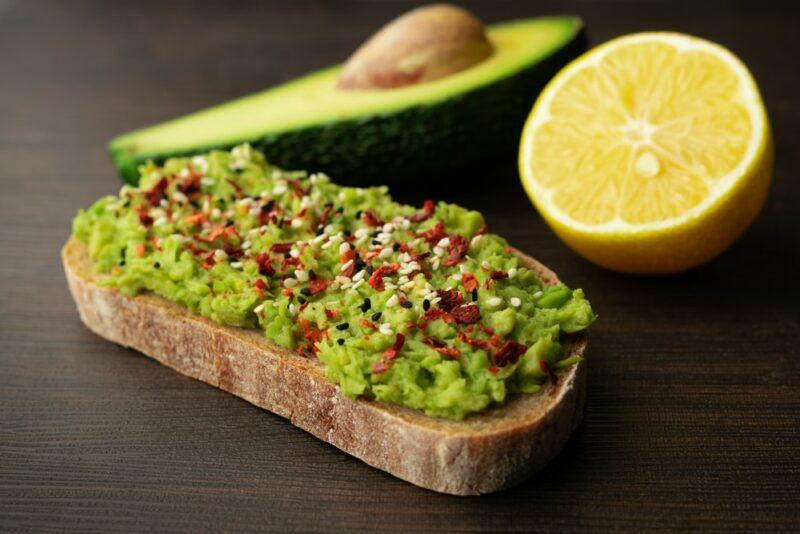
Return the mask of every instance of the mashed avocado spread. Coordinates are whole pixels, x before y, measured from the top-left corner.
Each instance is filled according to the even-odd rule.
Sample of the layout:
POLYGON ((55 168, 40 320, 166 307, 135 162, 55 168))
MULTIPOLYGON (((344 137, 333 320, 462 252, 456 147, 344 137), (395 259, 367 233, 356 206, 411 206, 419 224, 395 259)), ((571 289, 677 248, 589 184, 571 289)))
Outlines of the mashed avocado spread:
POLYGON ((168 160, 163 166, 143 165, 139 188, 124 186, 118 196, 104 197, 73 220, 74 235, 85 244, 103 285, 113 286, 129 296, 148 290, 222 324, 262 329, 271 341, 323 362, 326 375, 350 397, 362 395, 424 411, 428 415, 459 419, 503 402, 510 393, 534 393, 553 376, 552 370, 573 364, 581 357, 564 352, 561 335, 576 333, 591 325, 595 317, 581 290, 571 290, 562 285, 546 288, 499 236, 487 233, 482 214, 450 204, 427 201, 420 210, 393 202, 385 187, 359 188, 337 186, 324 175, 285 171, 267 164, 262 154, 243 144, 229 152, 217 151, 191 158, 168 160))

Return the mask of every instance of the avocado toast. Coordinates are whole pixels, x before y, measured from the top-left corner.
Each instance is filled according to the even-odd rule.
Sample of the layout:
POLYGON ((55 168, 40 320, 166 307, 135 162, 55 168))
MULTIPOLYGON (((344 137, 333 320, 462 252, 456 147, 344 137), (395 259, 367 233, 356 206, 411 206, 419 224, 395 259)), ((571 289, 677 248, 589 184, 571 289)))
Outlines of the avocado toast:
POLYGON ((178 370, 286 417, 298 426, 377 467, 422 486, 451 494, 489 493, 520 480, 555 454, 579 420, 583 396, 583 332, 595 318, 581 291, 561 286, 553 273, 487 232, 481 215, 450 204, 427 202, 420 210, 392 202, 384 188, 344 188, 331 183, 326 176, 284 171, 268 164, 260 153, 244 145, 233 150, 143 167, 141 188, 124 187, 119 197, 105 197, 75 219, 73 236, 62 252, 67 278, 84 322, 101 336, 141 351, 178 370))

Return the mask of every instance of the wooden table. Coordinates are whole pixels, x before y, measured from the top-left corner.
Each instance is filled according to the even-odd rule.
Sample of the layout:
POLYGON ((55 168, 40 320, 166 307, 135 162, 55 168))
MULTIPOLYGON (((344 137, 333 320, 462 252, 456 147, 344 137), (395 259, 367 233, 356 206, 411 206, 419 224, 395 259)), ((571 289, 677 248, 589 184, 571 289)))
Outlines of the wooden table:
POLYGON ((229 5, 152 2, 29 2, 2 0, 0 4, 0 493, 0 528, 88 530, 314 530, 415 529, 469 530, 752 529, 800 529, 800 352, 798 348, 798 221, 800 150, 800 80, 797 67, 799 14, 760 2, 543 2, 486 2, 470 6, 488 21, 564 10, 584 15, 593 44, 637 29, 671 29, 697 34, 729 46, 752 68, 768 104, 777 143, 777 164, 771 196, 759 220, 731 250, 707 267, 677 277, 651 278, 611 274, 580 259, 558 241, 528 204, 511 166, 487 177, 486 189, 470 191, 396 189, 396 198, 417 203, 430 194, 485 211, 491 228, 556 270, 568 284, 584 288, 601 316, 590 339, 588 404, 584 423, 559 457, 542 472, 512 490, 479 498, 457 498, 424 491, 374 469, 295 428, 282 419, 90 334, 78 320, 57 257, 76 209, 120 187, 103 145, 116 133, 247 93, 342 59, 378 25, 409 7, 401 2, 236 2, 229 5))

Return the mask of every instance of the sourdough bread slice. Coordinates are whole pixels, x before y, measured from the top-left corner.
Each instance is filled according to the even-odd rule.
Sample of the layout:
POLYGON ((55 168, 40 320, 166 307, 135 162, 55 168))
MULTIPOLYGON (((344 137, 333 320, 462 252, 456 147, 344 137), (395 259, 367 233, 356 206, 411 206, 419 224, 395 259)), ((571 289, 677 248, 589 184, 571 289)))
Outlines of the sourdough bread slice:
MULTIPOLYGON (((259 330, 224 326, 194 314, 158 296, 143 294, 131 298, 112 288, 97 286, 85 245, 71 237, 61 251, 65 273, 82 321, 95 333, 111 341, 135 349, 184 374, 211 384, 290 420, 295 425, 375 467, 424 488, 457 495, 485 494, 516 484, 540 468, 559 451, 580 421, 585 397, 585 365, 584 361, 557 372, 557 384, 548 383, 536 394, 516 396, 502 406, 458 421, 431 417, 411 409, 367 399, 351 399, 341 394, 338 387, 324 376, 321 362, 300 356, 268 341, 259 330)), ((558 282, 556 275, 538 262, 517 252, 548 286, 558 282)), ((568 352, 582 354, 586 346, 585 335, 568 341, 568 352)))

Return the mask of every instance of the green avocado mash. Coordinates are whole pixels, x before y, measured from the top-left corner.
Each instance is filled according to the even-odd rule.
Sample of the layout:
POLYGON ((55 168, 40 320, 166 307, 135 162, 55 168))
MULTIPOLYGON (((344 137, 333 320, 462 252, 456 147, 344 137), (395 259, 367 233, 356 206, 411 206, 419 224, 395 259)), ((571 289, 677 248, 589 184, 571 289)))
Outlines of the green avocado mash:
POLYGON ((74 219, 73 234, 85 244, 102 283, 130 295, 149 290, 219 323, 262 329, 267 338, 304 356, 319 358, 327 375, 348 397, 363 395, 425 411, 429 415, 458 419, 504 401, 509 393, 536 393, 554 369, 572 364, 580 358, 564 352, 560 336, 584 330, 596 318, 582 292, 561 286, 546 288, 498 236, 486 233, 482 215, 448 203, 427 201, 420 210, 393 202, 385 187, 357 188, 336 186, 324 175, 285 171, 269 165, 262 154, 245 145, 230 150, 142 166, 140 187, 124 186, 118 196, 104 197, 74 219))

